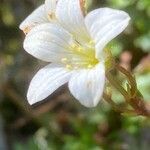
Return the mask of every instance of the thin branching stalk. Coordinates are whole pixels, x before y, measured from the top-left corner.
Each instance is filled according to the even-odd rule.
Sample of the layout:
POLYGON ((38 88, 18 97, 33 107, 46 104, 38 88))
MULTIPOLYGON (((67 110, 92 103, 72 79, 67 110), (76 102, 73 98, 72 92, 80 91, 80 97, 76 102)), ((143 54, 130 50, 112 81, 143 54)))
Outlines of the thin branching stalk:
MULTIPOLYGON (((133 108, 133 111, 126 108, 121 108, 121 112, 128 113, 128 112, 136 115, 140 115, 150 117, 150 109, 146 107, 146 104, 137 88, 136 80, 135 79, 131 73, 122 67, 116 64, 115 64, 113 69, 115 69, 123 74, 127 77, 128 84, 127 85, 127 90, 124 89, 121 84, 120 81, 113 76, 111 70, 106 73, 106 77, 110 84, 120 92, 123 96, 125 100, 125 101, 128 105, 129 106, 133 108)), ((110 96, 105 93, 104 93, 103 97, 108 103, 112 105, 115 110, 119 110, 120 112, 120 108, 118 108, 118 107, 111 98, 110 96)))

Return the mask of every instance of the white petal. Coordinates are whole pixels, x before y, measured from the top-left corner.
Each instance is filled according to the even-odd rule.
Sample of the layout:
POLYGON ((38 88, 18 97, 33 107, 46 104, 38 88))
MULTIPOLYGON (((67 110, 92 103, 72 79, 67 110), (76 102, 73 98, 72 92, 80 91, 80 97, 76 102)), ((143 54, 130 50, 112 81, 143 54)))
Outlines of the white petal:
POLYGON ((96 50, 97 50, 96 54, 97 58, 100 58, 101 52, 108 42, 109 42, 118 35, 126 28, 128 24, 130 19, 129 15, 125 12, 120 10, 117 10, 109 8, 101 8, 96 10, 95 10, 91 12, 87 15, 85 19, 85 23, 87 27, 90 32, 90 33, 96 44, 96 50))
POLYGON ((69 88, 71 92, 76 99, 80 101, 81 104, 87 107, 93 107, 97 105, 101 98, 103 92, 105 80, 105 68, 103 64, 104 63, 100 63, 94 68, 90 70, 84 69, 86 70, 82 70, 74 74, 71 78, 69 82, 69 88))
POLYGON ((54 19, 51 17, 55 17, 55 14, 57 2, 59 0, 45 0, 45 6, 46 12, 50 19, 54 19))
POLYGON ((55 24, 47 23, 48 24, 44 24, 37 26, 30 31, 27 35, 24 42, 24 48, 27 52, 35 57, 44 61, 51 62, 57 62, 61 60, 61 58, 66 57, 69 55, 70 57, 71 52, 67 49, 69 49, 69 41, 71 44, 72 40, 72 36, 60 26, 55 24))
POLYGON ((84 42, 82 41, 87 40, 89 39, 89 35, 86 29, 84 21, 84 17, 82 8, 81 4, 81 0, 59 0, 57 4, 56 12, 56 16, 59 21, 62 25, 64 27, 71 33, 72 33, 79 42, 84 42))
POLYGON ((49 22, 47 17, 46 14, 45 7, 46 6, 42 5, 39 7, 28 16, 20 25, 20 29, 24 31, 26 33, 28 33, 31 29, 37 25, 44 23, 49 22))
POLYGON ((44 99, 54 92, 57 89, 64 84, 67 83, 71 76, 72 72, 70 72, 66 70, 62 67, 58 65, 50 64, 45 67, 37 72, 37 73, 33 78, 30 84, 27 95, 27 98, 30 104, 33 104, 40 101, 44 99))

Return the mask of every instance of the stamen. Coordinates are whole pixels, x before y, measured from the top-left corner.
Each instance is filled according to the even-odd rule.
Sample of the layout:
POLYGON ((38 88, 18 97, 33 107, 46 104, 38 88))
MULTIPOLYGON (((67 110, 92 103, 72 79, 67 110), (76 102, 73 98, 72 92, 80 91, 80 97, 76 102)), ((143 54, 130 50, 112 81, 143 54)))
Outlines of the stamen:
POLYGON ((94 43, 94 41, 92 40, 88 42, 90 43, 88 44, 93 45, 94 43))
POLYGON ((55 20, 56 19, 55 12, 51 12, 49 13, 48 14, 48 19, 51 20, 55 20))
POLYGON ((23 31, 25 34, 26 36, 28 34, 32 27, 33 26, 28 26, 24 28, 23 31))
POLYGON ((63 63, 67 63, 68 61, 68 59, 66 58, 62 58, 61 61, 63 63))
POLYGON ((78 52, 84 51, 83 50, 83 48, 79 47, 77 48, 78 52))
POLYGON ((89 69, 93 68, 93 65, 90 64, 86 67, 89 69))
POLYGON ((66 67, 68 70, 72 70, 73 69, 72 65, 68 65, 67 63, 66 67))
POLYGON ((71 44, 69 49, 69 53, 70 51, 71 53, 70 57, 63 57, 61 60, 62 63, 65 64, 65 65, 68 70, 84 68, 90 69, 94 67, 98 62, 99 61, 95 58, 94 41, 92 40, 88 42, 88 40, 86 44, 87 45, 83 45, 79 43, 79 42, 75 40, 74 43, 71 44))
POLYGON ((78 47, 77 46, 76 44, 72 44, 71 47, 72 48, 74 49, 78 47))

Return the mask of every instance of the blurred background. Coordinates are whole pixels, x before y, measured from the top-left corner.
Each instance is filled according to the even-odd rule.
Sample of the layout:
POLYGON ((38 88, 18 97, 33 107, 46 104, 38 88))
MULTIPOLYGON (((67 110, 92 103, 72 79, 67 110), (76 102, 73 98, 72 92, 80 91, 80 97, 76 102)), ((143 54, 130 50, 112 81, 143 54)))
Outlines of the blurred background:
MULTIPOLYGON (((39 61, 28 54, 22 49, 24 34, 19 29, 18 27, 21 21, 38 6, 45 1, 43 0, 0 0, 0 150, 150 150, 150 120, 141 116, 135 117, 115 112, 103 99, 96 108, 88 109, 80 105, 69 93, 66 85, 58 90, 44 101, 33 106, 29 106, 26 99, 26 93, 29 83, 33 76, 41 67, 45 65, 43 62, 39 61)), ((108 46, 111 50, 118 63, 135 74, 140 92, 144 95, 144 100, 148 102, 150 99, 150 37, 150 0, 88 0, 88 12, 96 8, 105 6, 124 10, 129 13, 132 19, 126 31, 111 42, 108 46)), ((113 88, 113 98, 118 104, 118 105, 123 103, 123 99, 113 88)), ((121 79, 123 78, 118 75, 121 79)))

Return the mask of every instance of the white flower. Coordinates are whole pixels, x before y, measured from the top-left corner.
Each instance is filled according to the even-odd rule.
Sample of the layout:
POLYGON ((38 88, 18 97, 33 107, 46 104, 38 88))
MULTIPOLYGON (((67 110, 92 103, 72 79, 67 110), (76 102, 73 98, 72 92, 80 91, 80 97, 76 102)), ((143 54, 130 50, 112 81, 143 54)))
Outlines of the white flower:
POLYGON ((54 92, 58 88, 64 84, 68 82, 69 84, 69 89, 73 96, 80 101, 81 104, 87 107, 93 107, 97 105, 102 96, 105 82, 105 70, 104 61, 103 50, 107 44, 109 42, 124 30, 128 24, 130 18, 127 13, 119 10, 115 10, 110 8, 103 8, 97 9, 91 12, 85 16, 83 0, 46 0, 45 5, 41 6, 37 9, 28 17, 23 22, 19 27, 27 34, 24 43, 24 49, 30 54, 37 58, 47 62, 52 62, 42 69, 35 75, 30 84, 27 96, 29 103, 33 104, 40 101, 44 99, 54 92))

